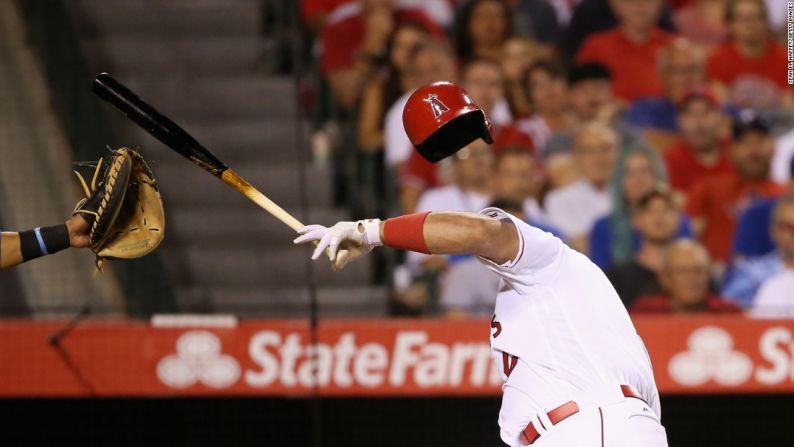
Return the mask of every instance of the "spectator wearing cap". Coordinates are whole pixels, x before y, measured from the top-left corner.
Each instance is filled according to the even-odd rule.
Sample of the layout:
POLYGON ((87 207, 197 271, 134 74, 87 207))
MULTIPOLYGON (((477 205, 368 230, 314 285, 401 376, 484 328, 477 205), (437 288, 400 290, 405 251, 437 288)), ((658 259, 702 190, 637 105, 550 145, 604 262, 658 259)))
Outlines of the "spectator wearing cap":
MULTIPOLYGON (((775 198, 761 201, 751 206, 741 214, 738 220, 737 227, 733 240, 732 253, 734 259, 741 259, 760 256, 772 252, 775 246, 771 233, 772 223, 772 214, 779 200, 775 198)), ((785 194, 789 195, 794 194, 794 158, 790 163, 790 175, 785 194)))
POLYGON ((772 231, 776 244, 780 267, 779 271, 764 281, 755 295, 751 312, 751 316, 766 318, 794 318, 794 193, 782 198, 775 208, 772 231))
POLYGON ((708 253, 702 245, 690 240, 683 239, 673 243, 665 249, 662 262, 662 271, 659 279, 664 292, 661 294, 638 298, 629 309, 633 313, 647 313, 664 314, 675 313, 684 314, 707 313, 719 314, 728 313, 741 313, 740 308, 732 303, 711 292, 710 287, 711 280, 710 276, 711 264, 708 253))
POLYGON ((657 278, 662 272, 663 257, 665 249, 673 242, 676 237, 682 216, 679 208, 670 192, 660 188, 654 188, 644 194, 637 202, 632 211, 632 223, 638 233, 641 243, 638 251, 627 259, 609 268, 606 273, 621 298, 626 308, 630 308, 635 300, 640 296, 660 294, 662 290, 657 278))
POLYGON ((364 86, 369 79, 379 70, 386 59, 388 39, 397 24, 409 21, 419 23, 435 36, 443 38, 443 32, 422 10, 396 7, 393 0, 362 0, 344 6, 344 10, 339 9, 326 20, 320 36, 321 58, 320 64, 323 75, 327 79, 334 97, 340 106, 347 109, 351 108, 357 104, 364 86))
POLYGON ((656 24, 661 10, 662 0, 610 0, 610 4, 619 20, 619 25, 613 29, 595 34, 586 39, 576 57, 577 63, 592 62, 599 62, 609 67, 614 77, 614 88, 616 96, 627 103, 640 98, 658 96, 662 94, 662 87, 655 67, 659 52, 675 38, 673 34, 660 28, 656 24))
MULTIPOLYGON (((638 147, 621 153, 611 181, 611 189, 613 208, 610 213, 601 217, 596 221, 590 234, 589 253, 591 260, 605 271, 615 263, 623 263, 629 261, 642 246, 642 235, 632 224, 634 211, 644 196, 657 190, 667 183, 663 165, 655 150, 645 147, 638 147)), ((691 229, 689 219, 681 214, 676 230, 676 235, 680 237, 691 237, 691 229)))
POLYGON ((786 90, 789 97, 791 93, 783 67, 788 63, 786 49, 772 38, 768 22, 767 13, 763 0, 729 0, 726 13, 730 36, 730 40, 715 48, 709 56, 707 70, 709 79, 713 82, 718 92, 742 107, 760 107, 776 105, 782 97, 779 92, 786 90))
MULTIPOLYGON (((740 260, 726 278, 723 284, 722 294, 727 298, 746 308, 756 307, 756 298, 762 285, 779 273, 785 270, 791 269, 794 252, 792 245, 792 224, 794 224, 794 195, 790 193, 775 203, 768 230, 772 236, 774 247, 773 251, 763 255, 740 260)), ((783 295, 791 296, 794 289, 787 289, 783 295)), ((782 290, 774 286, 770 290, 782 290)), ((770 293, 769 289, 764 293, 766 297, 770 293)), ((759 310, 762 314, 765 310, 759 310)))
POLYGON ((505 0, 472 0, 461 4, 455 23, 455 46, 457 50, 457 57, 460 62, 465 63, 475 58, 489 58, 497 61, 502 51, 502 45, 512 34, 511 12, 505 0))
POLYGON ((637 100, 631 105, 626 114, 625 120, 635 128, 642 129, 649 140, 655 147, 665 148, 674 142, 677 137, 678 127, 678 106, 687 93, 705 83, 705 61, 703 51, 685 39, 678 38, 674 40, 660 51, 656 65, 662 89, 662 95, 637 100))
POLYGON ((706 247, 714 260, 720 263, 729 261, 730 247, 738 216, 755 201, 779 195, 783 190, 782 186, 769 179, 769 167, 773 149, 773 142, 769 135, 769 128, 759 117, 750 111, 746 111, 734 123, 734 138, 730 152, 735 171, 704 178, 693 185, 688 194, 686 210, 692 219, 695 232, 706 247))
POLYGON ((571 246, 583 253, 588 253, 589 234, 596 220, 611 211, 612 206, 609 188, 609 181, 612 176, 619 149, 619 141, 616 133, 610 127, 594 122, 581 127, 575 136, 572 154, 576 165, 582 177, 577 181, 561 188, 549 192, 545 201, 549 223, 562 231, 571 246))
POLYGON ((671 187, 680 194, 685 194, 697 180, 709 176, 733 172, 733 168, 729 156, 729 142, 722 135, 726 117, 721 110, 714 95, 704 89, 695 89, 683 97, 679 105, 678 121, 681 132, 681 139, 664 152, 664 161, 669 174, 671 187))
POLYGON ((681 36, 688 39, 699 46, 712 47, 722 43, 726 38, 728 33, 725 18, 727 0, 695 0, 674 12, 674 19, 677 29, 681 36))

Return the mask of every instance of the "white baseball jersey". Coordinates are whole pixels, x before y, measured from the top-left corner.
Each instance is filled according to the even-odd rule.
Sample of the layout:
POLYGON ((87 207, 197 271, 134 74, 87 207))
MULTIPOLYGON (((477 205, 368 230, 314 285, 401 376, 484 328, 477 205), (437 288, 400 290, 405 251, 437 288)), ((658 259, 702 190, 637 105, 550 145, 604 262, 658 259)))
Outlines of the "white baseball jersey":
POLYGON ((505 380, 517 363, 517 356, 526 367, 522 372, 521 389, 531 407, 522 409, 528 413, 543 413, 594 390, 630 385, 636 388, 655 412, 660 417, 659 399, 648 354, 613 286, 599 268, 585 256, 568 247, 556 237, 531 226, 498 208, 485 208, 481 214, 502 220, 510 219, 518 230, 520 248, 516 258, 500 266, 486 259, 480 260, 502 278, 491 325, 491 345, 505 380))

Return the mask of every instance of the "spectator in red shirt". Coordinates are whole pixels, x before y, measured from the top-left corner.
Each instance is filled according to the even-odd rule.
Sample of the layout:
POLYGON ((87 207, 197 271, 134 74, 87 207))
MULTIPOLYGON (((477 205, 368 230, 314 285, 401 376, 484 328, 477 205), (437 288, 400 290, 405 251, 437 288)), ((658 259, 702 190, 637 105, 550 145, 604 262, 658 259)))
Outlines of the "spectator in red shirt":
POLYGON ((772 38, 768 23, 767 11, 762 0, 730 0, 726 13, 731 39, 714 49, 708 60, 708 76, 714 83, 719 92, 741 107, 764 107, 777 105, 781 98, 780 91, 785 89, 790 100, 791 90, 787 84, 785 68, 787 64, 787 56, 786 49, 772 38))
POLYGON ((576 57, 576 62, 600 62, 609 67, 614 76, 615 95, 628 102, 644 97, 661 95, 662 89, 656 68, 659 51, 674 39, 674 35, 657 27, 656 23, 660 12, 661 0, 611 0, 610 3, 619 21, 619 25, 613 29, 595 34, 586 39, 576 57))
POLYGON ((697 180, 712 175, 732 172, 733 168, 729 158, 729 143, 721 136, 724 120, 728 118, 721 111, 715 97, 707 91, 700 89, 691 92, 685 96, 679 105, 678 121, 682 139, 665 151, 664 158, 671 187, 680 194, 685 194, 697 180))
POLYGON ((734 232, 737 217, 756 200, 775 196, 783 193, 783 187, 779 184, 769 180, 769 166, 774 147, 767 125, 750 111, 745 111, 734 124, 734 138, 730 152, 735 171, 702 179, 693 185, 687 197, 686 211, 693 219, 693 229, 707 248, 713 259, 720 262, 728 261, 732 237, 734 232))
POLYGON ((683 314, 704 313, 737 313, 741 312, 740 308, 733 304, 712 293, 710 289, 710 261, 707 251, 699 243, 684 239, 673 243, 665 250, 660 279, 664 294, 641 297, 634 302, 630 309, 634 313, 679 313, 683 314))
POLYGON ((459 60, 464 63, 475 57, 483 57, 498 60, 501 54, 503 44, 512 33, 510 9, 504 0, 471 0, 461 6, 460 15, 456 18, 455 35, 455 42, 459 60))
POLYGON ((408 21, 416 22, 422 25, 438 38, 443 36, 443 31, 420 10, 412 9, 398 9, 393 4, 395 0, 361 0, 347 13, 328 20, 321 33, 321 68, 330 85, 331 90, 338 103, 345 108, 352 108, 357 102, 365 83, 381 66, 386 57, 388 39, 397 24, 408 21))

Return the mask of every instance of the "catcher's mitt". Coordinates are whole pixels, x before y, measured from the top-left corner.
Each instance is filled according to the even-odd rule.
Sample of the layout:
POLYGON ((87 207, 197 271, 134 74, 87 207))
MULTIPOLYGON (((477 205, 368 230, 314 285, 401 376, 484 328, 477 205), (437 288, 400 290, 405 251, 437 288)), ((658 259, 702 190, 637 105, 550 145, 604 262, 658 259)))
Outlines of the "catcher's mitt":
POLYGON ((75 171, 86 196, 75 207, 74 214, 81 213, 91 227, 89 233, 91 248, 97 256, 97 265, 101 266, 102 259, 132 259, 144 256, 154 250, 164 238, 164 210, 157 184, 146 162, 138 152, 127 148, 119 148, 97 162, 90 186, 79 172, 75 171))

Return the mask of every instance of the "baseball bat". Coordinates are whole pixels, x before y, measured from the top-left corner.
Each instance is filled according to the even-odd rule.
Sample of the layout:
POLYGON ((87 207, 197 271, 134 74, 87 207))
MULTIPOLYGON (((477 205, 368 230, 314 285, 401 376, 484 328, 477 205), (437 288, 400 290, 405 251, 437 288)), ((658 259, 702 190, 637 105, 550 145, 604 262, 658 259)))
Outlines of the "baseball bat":
POLYGON ((224 163, 182 128, 139 97, 133 92, 105 72, 99 74, 93 82, 92 89, 95 94, 115 107, 130 119, 167 146, 206 171, 217 177, 294 230, 301 228, 303 224, 271 200, 224 163))

